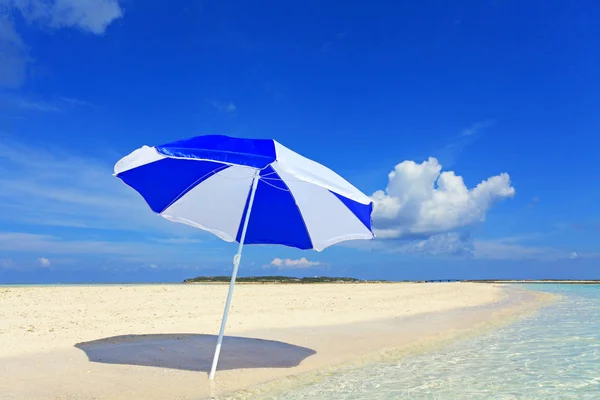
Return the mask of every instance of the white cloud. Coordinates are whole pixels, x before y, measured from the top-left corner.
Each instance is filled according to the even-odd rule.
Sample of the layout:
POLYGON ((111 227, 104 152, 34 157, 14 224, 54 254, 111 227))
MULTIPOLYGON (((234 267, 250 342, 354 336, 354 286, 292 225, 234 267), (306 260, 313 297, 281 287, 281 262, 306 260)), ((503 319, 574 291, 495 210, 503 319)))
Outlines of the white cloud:
POLYGON ((158 267, 158 265, 156 264, 151 264, 148 266, 152 269, 157 269, 158 267))
POLYGON ((99 35, 104 34, 106 29, 113 21, 122 17, 123 13, 117 0, 56 0, 52 1, 44 0, 12 0, 13 6, 20 11, 24 18, 30 22, 35 22, 53 28, 78 28, 84 31, 99 35))
POLYGON ((10 269, 14 268, 15 264, 12 259, 0 259, 0 269, 10 269))
POLYGON ((470 257, 474 255, 474 245, 472 237, 468 233, 448 232, 447 233, 437 234, 426 237, 417 237, 415 236, 382 240, 365 241, 361 240, 350 241, 341 243, 340 246, 349 247, 367 251, 378 251, 388 253, 395 253, 430 256, 463 256, 470 257))
POLYGON ((433 153, 436 158, 448 168, 454 165, 461 154, 466 148, 469 145, 473 142, 481 131, 496 124, 494 120, 485 120, 487 121, 476 122, 469 127, 461 131, 460 134, 449 143, 443 147, 437 150, 433 153))
POLYGON ((548 246, 530 244, 529 240, 540 240, 544 234, 531 234, 487 240, 474 240, 470 235, 456 232, 451 232, 443 234, 435 235, 420 240, 413 238, 386 240, 347 242, 346 246, 365 250, 428 256, 459 256, 482 260, 509 260, 550 261, 584 259, 600 259, 600 253, 588 253, 572 252, 548 246))
POLYGON ((0 211, 5 226, 11 227, 12 232, 0 232, 0 258, 9 257, 14 253, 42 254, 51 259, 54 266, 59 264, 55 255, 76 256, 101 255, 107 258, 116 258, 147 265, 151 263, 168 266, 176 262, 189 262, 200 257, 207 262, 211 260, 219 262, 231 256, 218 252, 218 239, 201 230, 166 220, 154 214, 138 194, 112 175, 114 162, 119 158, 118 153, 105 162, 91 155, 73 155, 59 148, 44 146, 28 146, 10 141, 0 135, 0 211), (45 231, 44 226, 55 226, 79 229, 59 231, 64 233, 48 235, 38 233, 45 231), (123 231, 136 232, 127 239, 123 239, 123 231))
POLYGON ((0 97, 0 106, 5 109, 13 109, 23 111, 46 112, 61 112, 62 110, 58 105, 51 102, 40 100, 33 100, 18 96, 5 94, 0 97))
POLYGON ((342 40, 347 36, 345 32, 341 32, 337 34, 336 34, 334 38, 324 43, 323 44, 321 48, 321 53, 325 53, 329 52, 333 45, 342 40))
POLYGON ((35 23, 46 28, 76 28, 86 32, 98 35, 104 34, 107 28, 113 21, 122 17, 123 12, 117 0, 0 0, 0 87, 16 88, 22 85, 26 79, 28 66, 34 60, 30 55, 29 48, 15 29, 12 16, 14 11, 20 12, 25 20, 30 23, 35 23))
POLYGON ((286 259, 276 258, 272 260, 269 266, 274 267, 278 269, 293 268, 308 268, 318 266, 322 264, 320 262, 312 261, 307 260, 305 257, 298 259, 286 259))
POLYGON ((29 98, 14 94, 2 93, 0 96, 0 109, 20 111, 43 112, 59 113, 68 109, 72 109, 76 107, 85 107, 93 109, 98 109, 95 105, 85 101, 73 98, 63 97, 58 97, 51 101, 47 101, 33 98, 29 98))
POLYGON ((478 133, 482 130, 489 127, 493 126, 496 122, 492 120, 487 120, 485 121, 477 122, 462 131, 460 136, 470 136, 474 135, 478 133))
MULTIPOLYGON (((118 259, 124 262, 133 262, 137 263, 169 265, 196 260, 200 257, 206 262, 223 262, 231 258, 214 248, 183 245, 162 244, 150 239, 146 240, 108 241, 89 239, 84 237, 75 239, 53 235, 49 235, 18 232, 0 232, 0 254, 13 254, 22 253, 29 254, 34 253, 59 256, 52 259, 53 264, 65 264, 65 260, 62 256, 72 257, 93 255, 97 261, 99 255, 107 259, 118 259)), ((39 259, 38 263, 44 262, 39 259)))
POLYGON ((595 258, 598 256, 592 253, 580 255, 577 253, 546 246, 540 246, 524 244, 526 238, 516 237, 507 237, 493 240, 478 240, 474 241, 474 257, 481 259, 506 260, 536 260, 547 261, 573 259, 583 256, 585 258, 595 258))
POLYGON ((96 105, 86 101, 80 99, 61 96, 57 97, 60 101, 69 105, 72 107, 87 107, 95 109, 99 108, 96 105))
POLYGON ((237 107, 236 106, 232 101, 224 102, 213 100, 209 103, 220 112, 225 112, 233 114, 237 111, 237 107))
POLYGON ((155 239, 153 240, 160 243, 171 244, 198 244, 203 243, 206 241, 204 240, 199 239, 184 237, 176 237, 172 238, 163 238, 155 239))
POLYGON ((42 225, 103 229, 112 229, 162 233, 177 236, 189 236, 191 231, 197 234, 198 230, 167 221, 155 215, 146 205, 141 197, 112 175, 113 163, 99 160, 90 155, 74 156, 58 148, 44 147, 31 147, 5 140, 0 137, 0 212, 4 221, 23 224, 42 225))
POLYGON ((42 257, 41 256, 38 260, 38 263, 43 267, 49 267, 51 264, 49 259, 42 257))
MULTIPOLYGON (((138 243, 136 245, 126 242, 116 242, 85 240, 68 240, 59 236, 17 232, 0 232, 0 251, 11 252, 39 252, 51 254, 105 254, 128 255, 137 254, 146 250, 150 250, 154 245, 149 244, 145 245, 138 243)), ((42 263, 41 257, 38 261, 42 263)))
POLYGON ((424 254, 438 256, 455 255, 469 256, 473 254, 474 248, 472 240, 470 236, 454 232, 453 232, 431 236, 423 240, 413 241, 398 247, 396 251, 407 253, 424 254))
POLYGON ((539 203, 540 200, 538 196, 534 196, 528 206, 529 207, 533 207, 538 203, 539 203))
MULTIPOLYGON (((16 31, 9 14, 0 10, 0 87, 15 88, 19 87, 25 80, 28 65, 31 60, 28 47, 16 31)), ((4 0, 0 0, 0 9, 7 6, 4 0)))
POLYGON ((485 220, 486 213, 496 201, 514 196, 515 190, 511 185, 509 174, 503 173, 484 180, 474 188, 468 190, 462 178, 451 171, 441 172, 442 168, 436 158, 431 158, 419 164, 412 161, 405 161, 397 165, 388 176, 389 181, 386 189, 375 192, 371 197, 374 203, 373 217, 374 229, 377 237, 384 239, 420 236, 424 238, 438 234, 447 232, 485 220))

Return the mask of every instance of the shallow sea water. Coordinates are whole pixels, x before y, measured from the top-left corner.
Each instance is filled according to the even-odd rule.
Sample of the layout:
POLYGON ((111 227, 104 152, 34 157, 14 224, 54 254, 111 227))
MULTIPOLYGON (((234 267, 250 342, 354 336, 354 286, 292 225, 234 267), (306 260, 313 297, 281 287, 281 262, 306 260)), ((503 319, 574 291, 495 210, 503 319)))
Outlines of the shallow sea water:
POLYGON ((263 394, 254 398, 264 400, 338 399, 342 400, 367 399, 379 400, 398 399, 441 399, 445 400, 510 399, 557 399, 600 400, 600 285, 544 285, 530 285, 529 289, 560 294, 559 300, 533 314, 494 331, 454 343, 444 348, 404 358, 400 361, 383 363, 335 373, 317 382, 280 393, 263 394))

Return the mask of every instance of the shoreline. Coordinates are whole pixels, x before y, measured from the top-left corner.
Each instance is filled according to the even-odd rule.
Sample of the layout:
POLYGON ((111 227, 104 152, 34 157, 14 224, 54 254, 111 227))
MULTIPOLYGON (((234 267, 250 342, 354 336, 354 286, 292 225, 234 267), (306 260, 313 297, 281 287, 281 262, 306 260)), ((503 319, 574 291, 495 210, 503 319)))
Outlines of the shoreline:
MULTIPOLYGON (((497 301, 486 305, 466 307, 443 313, 430 313, 417 316, 408 319, 405 329, 417 328, 420 322, 426 322, 433 329, 416 331, 418 334, 407 337, 378 349, 365 353, 360 356, 350 357, 343 361, 301 371, 295 374, 277 378, 242 389, 220 393, 213 393, 212 396, 217 395, 219 400, 231 400, 252 399, 262 395, 275 396, 280 393, 305 385, 317 383, 322 379, 332 374, 349 371, 378 363, 396 361, 406 357, 420 354, 442 348, 458 341, 478 336, 507 325, 538 311, 555 301, 561 296, 541 292, 505 287, 505 296, 497 301)), ((378 322, 383 325, 400 321, 397 319, 378 322)))
MULTIPOLYGON (((61 330, 40 333, 49 326, 40 326, 48 312, 37 312, 38 326, 32 331, 13 322, 13 326, 0 326, 0 339, 5 345, 0 351, 0 375, 7 376, 5 387, 0 381, 0 392, 9 394, 7 399, 86 398, 115 399, 138 398, 165 398, 176 395, 167 389, 171 385, 176 388, 177 398, 203 398, 299 382, 323 371, 398 356, 405 352, 441 343, 477 330, 480 325, 519 315, 544 303, 537 294, 503 285, 477 285, 466 283, 389 285, 385 284, 345 284, 247 285, 236 290, 216 382, 210 382, 199 362, 210 362, 226 287, 209 285, 85 287, 15 287, 12 300, 16 304, 26 293, 29 301, 37 295, 41 299, 54 298, 54 304, 41 305, 56 311, 78 313, 67 315, 61 330), (111 349, 118 349, 118 358, 111 360, 111 353, 111 349), (212 310, 201 309, 197 304, 204 304, 212 310), (116 313, 105 312, 117 307, 116 313)), ((36 320, 36 314, 30 309, 36 304, 26 304, 11 317, 21 312, 36 320)), ((8 295, 0 290, 0 307, 8 295)))

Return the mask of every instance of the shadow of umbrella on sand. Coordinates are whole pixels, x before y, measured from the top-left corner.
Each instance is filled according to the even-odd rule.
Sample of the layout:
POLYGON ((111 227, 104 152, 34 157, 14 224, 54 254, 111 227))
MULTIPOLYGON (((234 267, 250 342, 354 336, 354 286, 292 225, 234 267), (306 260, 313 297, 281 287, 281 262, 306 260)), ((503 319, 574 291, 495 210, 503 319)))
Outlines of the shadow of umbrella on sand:
MULTIPOLYGON (((87 342, 77 343, 75 347, 85 352, 90 362, 133 365, 206 372, 210 371, 215 342, 218 336, 201 334, 154 334, 152 335, 128 335, 111 337, 87 342)), ((223 338, 226 344, 221 353, 219 364, 220 369, 225 370, 253 368, 289 368, 297 366, 305 359, 315 354, 315 350, 278 341, 241 337, 227 336, 223 338)))

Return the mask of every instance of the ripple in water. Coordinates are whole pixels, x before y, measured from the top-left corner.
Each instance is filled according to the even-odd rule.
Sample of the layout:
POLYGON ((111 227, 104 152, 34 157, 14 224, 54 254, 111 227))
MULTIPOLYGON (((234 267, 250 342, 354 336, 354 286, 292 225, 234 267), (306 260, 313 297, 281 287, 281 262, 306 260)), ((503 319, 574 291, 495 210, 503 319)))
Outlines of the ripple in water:
POLYGON ((535 289, 561 294, 565 297, 536 314, 489 334, 459 342, 440 350, 417 356, 408 357, 398 362, 377 365, 334 374, 317 383, 282 394, 262 396, 263 400, 340 399, 346 400, 363 399, 383 400, 394 399, 441 399, 445 400, 510 399, 559 399, 600 400, 600 285, 539 285, 535 289))

